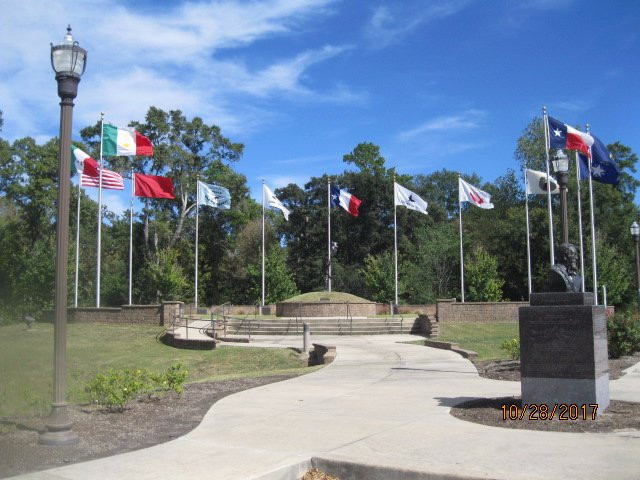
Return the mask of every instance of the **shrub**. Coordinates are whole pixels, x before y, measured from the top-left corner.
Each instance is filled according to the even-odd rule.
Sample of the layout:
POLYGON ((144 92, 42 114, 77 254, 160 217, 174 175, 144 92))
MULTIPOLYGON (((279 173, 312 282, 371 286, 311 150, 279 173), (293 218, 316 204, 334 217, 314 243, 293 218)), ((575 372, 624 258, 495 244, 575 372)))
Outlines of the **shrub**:
POLYGON ((155 374, 143 369, 134 369, 109 370, 104 374, 97 374, 87 385, 85 389, 93 402, 106 407, 110 410, 116 410, 122 412, 128 401, 143 393, 150 396, 155 392, 173 390, 179 394, 183 392, 183 385, 189 373, 180 362, 171 366, 161 374, 155 374))
POLYGON ((506 351, 510 357, 514 360, 518 360, 520 357, 520 340, 515 338, 510 340, 506 340, 502 343, 500 348, 506 351))
POLYGON ((608 352, 610 358, 618 358, 622 356, 631 354, 640 349, 640 319, 634 318, 628 313, 617 313, 607 322, 608 338, 608 352))

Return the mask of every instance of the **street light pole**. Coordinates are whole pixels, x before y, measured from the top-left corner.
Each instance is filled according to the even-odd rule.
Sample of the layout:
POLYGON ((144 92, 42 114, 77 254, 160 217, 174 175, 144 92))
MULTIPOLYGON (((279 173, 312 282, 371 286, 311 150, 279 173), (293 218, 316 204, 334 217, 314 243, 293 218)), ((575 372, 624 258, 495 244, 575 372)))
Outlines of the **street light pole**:
POLYGON ((67 313, 67 276, 69 216, 71 145, 73 100, 77 94, 77 87, 81 76, 84 72, 87 52, 74 41, 69 26, 63 43, 57 46, 51 45, 51 63, 56 75, 61 108, 60 119, 60 140, 58 183, 58 209, 56 233, 55 293, 53 397, 52 410, 45 423, 47 430, 40 435, 39 444, 52 445, 68 444, 78 442, 78 435, 71 430, 72 425, 68 413, 68 405, 66 401, 66 347, 67 313))
POLYGON ((635 220, 630 227, 630 231, 632 236, 635 241, 636 251, 636 257, 637 289, 637 297, 638 307, 640 310, 640 227, 635 220))
POLYGON ((560 197, 562 221, 562 243, 569 243, 568 224, 567 192, 568 175, 569 165, 569 160, 566 154, 560 149, 558 149, 554 157, 553 164, 560 190, 560 197))

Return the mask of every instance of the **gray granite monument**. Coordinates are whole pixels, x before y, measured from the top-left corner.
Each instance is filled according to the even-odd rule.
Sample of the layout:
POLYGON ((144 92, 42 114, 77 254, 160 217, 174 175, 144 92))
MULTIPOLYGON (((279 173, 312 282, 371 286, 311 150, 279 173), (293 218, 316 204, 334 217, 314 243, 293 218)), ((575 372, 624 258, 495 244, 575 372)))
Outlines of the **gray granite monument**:
POLYGON ((605 306, 593 305, 594 299, 593 294, 579 292, 581 280, 575 267, 577 255, 574 245, 564 244, 559 247, 559 261, 549 272, 548 292, 530 294, 530 307, 520 307, 519 319, 521 354, 521 382, 522 404, 547 405, 550 412, 555 404, 578 405, 598 404, 597 412, 603 412, 610 403, 605 306))

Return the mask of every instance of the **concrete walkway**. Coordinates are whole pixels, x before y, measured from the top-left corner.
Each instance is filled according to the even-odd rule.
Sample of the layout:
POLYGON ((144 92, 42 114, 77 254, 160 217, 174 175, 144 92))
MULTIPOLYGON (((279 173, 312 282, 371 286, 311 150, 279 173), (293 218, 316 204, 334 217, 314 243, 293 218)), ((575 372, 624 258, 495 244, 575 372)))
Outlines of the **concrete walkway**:
MULTIPOLYGON (((459 420, 449 414, 450 406, 475 397, 519 396, 520 383, 480 379, 472 363, 449 351, 396 343, 420 337, 394 335, 362 337, 312 337, 312 341, 338 347, 336 362, 311 374, 227 396, 214 405, 197 428, 179 439, 147 449, 22 476, 31 479, 226 479, 297 479, 310 464, 310 457, 320 458, 324 464, 343 465, 347 462, 372 466, 365 477, 352 474, 352 478, 383 479, 488 478, 511 479, 638 479, 640 475, 640 431, 602 434, 580 434, 515 430, 484 426, 459 420), (405 473, 384 472, 384 467, 405 473)), ((635 365, 623 379, 611 382, 611 398, 640 401, 640 365, 635 365)), ((301 337, 271 338, 252 338, 254 345, 274 346, 301 345, 301 337)))

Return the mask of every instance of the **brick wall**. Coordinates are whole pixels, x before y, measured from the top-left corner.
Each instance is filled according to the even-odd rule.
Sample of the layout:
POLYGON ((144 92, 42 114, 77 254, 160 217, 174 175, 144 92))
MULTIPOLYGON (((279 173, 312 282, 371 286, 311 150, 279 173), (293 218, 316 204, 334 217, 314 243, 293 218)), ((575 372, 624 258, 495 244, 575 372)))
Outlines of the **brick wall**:
POLYGON ((375 316, 376 312, 376 303, 331 303, 329 302, 323 303, 281 302, 276 304, 276 316, 283 317, 345 317, 349 315, 353 317, 364 317, 375 316))
MULTIPOLYGON (((178 314, 182 302, 163 302, 163 305, 126 305, 119 308, 108 307, 98 308, 85 307, 73 308, 68 308, 67 319, 67 323, 100 323, 123 324, 169 325, 173 316, 178 314)), ((53 323, 54 319, 54 314, 52 310, 43 312, 43 321, 53 323)))
MULTIPOLYGON (((436 304, 408 305, 401 304, 397 306, 395 310, 395 314, 407 314, 426 315, 435 316, 436 312, 436 304)), ((376 315, 390 315, 390 304, 386 303, 376 303, 376 315)))
POLYGON ((529 306, 529 302, 472 302, 458 303, 453 299, 437 300, 437 310, 436 315, 440 323, 463 322, 501 322, 518 323, 518 309, 522 306, 529 306))

